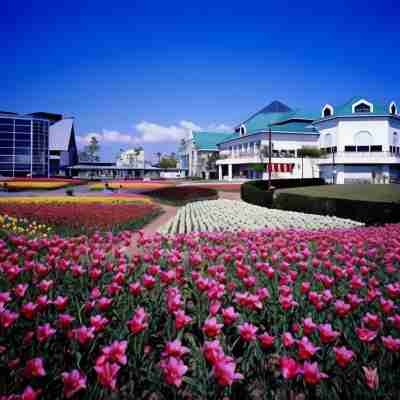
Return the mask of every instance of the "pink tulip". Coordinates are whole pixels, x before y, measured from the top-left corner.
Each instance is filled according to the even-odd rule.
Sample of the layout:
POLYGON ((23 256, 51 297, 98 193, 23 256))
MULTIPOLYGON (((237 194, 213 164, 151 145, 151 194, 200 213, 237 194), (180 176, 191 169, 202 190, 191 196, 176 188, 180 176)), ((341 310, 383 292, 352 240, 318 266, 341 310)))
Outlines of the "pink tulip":
POLYGON ((25 368, 25 375, 29 377, 42 377, 46 375, 46 372, 43 365, 43 359, 38 357, 39 358, 35 358, 28 361, 25 368))
POLYGON ((95 366, 95 370, 100 384, 105 387, 111 390, 116 390, 116 386, 117 376, 120 366, 116 363, 105 362, 105 363, 95 366))
POLYGON ((174 312, 175 320, 175 326, 177 330, 180 330, 184 328, 184 327, 192 322, 192 318, 185 314, 186 313, 182 310, 178 310, 174 312))
POLYGON ((318 384, 322 379, 328 378, 328 375, 327 375, 319 370, 318 362, 310 363, 306 361, 304 364, 303 369, 303 373, 305 382, 312 385, 318 384))
POLYGON ((145 311, 143 307, 139 307, 135 312, 131 320, 129 320, 127 324, 130 331, 132 333, 136 335, 144 331, 148 326, 148 321, 149 317, 147 313, 145 311))
POLYGON ((336 357, 336 361, 339 366, 343 368, 346 368, 350 362, 351 362, 354 357, 354 353, 350 350, 343 346, 344 347, 334 347, 333 349, 335 353, 336 357))
POLYGON ((160 366, 164 373, 165 381, 169 384, 177 386, 175 387, 180 387, 183 381, 183 377, 186 373, 188 371, 188 367, 183 363, 183 361, 174 357, 169 357, 160 362, 160 366))
POLYGON ((330 324, 322 324, 320 325, 319 326, 319 330, 320 336, 322 343, 330 343, 334 341, 340 336, 340 332, 338 331, 334 331, 331 326, 330 324))
POLYGON ((295 340, 290 332, 287 332, 282 335, 282 340, 284 347, 288 348, 293 347, 296 342, 296 340, 295 340))
POLYGON ((237 319, 239 316, 239 314, 235 312, 235 311, 234 307, 231 306, 227 308, 222 310, 222 315, 224 322, 225 325, 230 325, 234 323, 237 319))
POLYGON ((370 368, 363 366, 362 369, 363 369, 367 385, 370 389, 375 390, 379 387, 379 378, 377 370, 377 368, 370 368))
POLYGON ((64 388, 63 387, 64 395, 67 399, 71 397, 76 393, 87 388, 86 383, 87 379, 86 376, 79 371, 75 369, 70 372, 62 372, 62 377, 64 388))
POLYGON ((181 358, 186 354, 190 352, 190 351, 187 347, 183 346, 182 345, 181 341, 179 339, 175 339, 174 341, 167 342, 164 352, 162 353, 162 357, 174 357, 179 359, 181 358))
POLYGON ((400 351, 400 339, 396 339, 391 336, 382 336, 382 341, 385 348, 391 351, 396 352, 400 351))
POLYGON ((269 333, 264 333, 260 335, 259 334, 258 338, 263 348, 271 348, 275 339, 275 337, 268 334, 269 333))
POLYGON ((204 334, 208 336, 209 337, 213 337, 217 336, 221 333, 221 329, 223 326, 223 324, 218 323, 215 317, 207 319, 204 323, 202 329, 204 333, 204 334))
POLYGON ((36 337, 39 343, 42 343, 46 341, 52 336, 56 333, 56 329, 52 328, 51 327, 49 323, 46 323, 46 324, 39 326, 38 327, 36 331, 36 337))
POLYGON ((368 343, 373 341, 376 337, 378 333, 377 331, 373 331, 366 328, 357 328, 355 329, 358 337, 362 342, 366 342, 368 343))
POLYGON ((224 357, 217 360, 213 365, 212 371, 219 385, 224 386, 229 386, 233 384, 237 380, 243 379, 243 375, 239 373, 235 372, 236 367, 235 363, 231 357, 224 357))
POLYGON ((127 361, 126 351, 128 343, 126 340, 124 341, 114 341, 111 345, 103 347, 102 349, 102 353, 106 358, 107 360, 112 362, 113 363, 118 363, 121 365, 126 365, 127 361))
POLYGON ((282 375, 285 379, 294 379, 297 375, 301 373, 301 368, 297 361, 292 358, 288 357, 281 357, 280 362, 281 369, 282 375))
POLYGON ((313 345, 313 343, 308 339, 309 338, 305 336, 299 341, 298 342, 298 353, 300 358, 303 359, 308 359, 312 357, 320 348, 313 345))

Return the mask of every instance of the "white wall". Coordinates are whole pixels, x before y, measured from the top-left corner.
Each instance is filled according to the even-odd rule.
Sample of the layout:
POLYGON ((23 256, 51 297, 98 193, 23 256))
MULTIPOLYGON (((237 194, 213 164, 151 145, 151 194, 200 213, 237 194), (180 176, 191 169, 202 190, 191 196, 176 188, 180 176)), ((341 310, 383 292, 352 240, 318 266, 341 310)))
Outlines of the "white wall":
POLYGON ((332 135, 332 146, 337 146, 337 151, 340 152, 344 151, 344 147, 347 146, 356 145, 355 140, 356 134, 363 131, 369 132, 372 136, 372 145, 382 145, 382 151, 389 151, 389 124, 388 119, 384 117, 380 118, 367 118, 369 117, 360 118, 354 117, 356 118, 346 118, 330 120, 322 122, 316 126, 321 133, 320 142, 321 147, 324 147, 324 143, 325 135, 329 133, 332 135))

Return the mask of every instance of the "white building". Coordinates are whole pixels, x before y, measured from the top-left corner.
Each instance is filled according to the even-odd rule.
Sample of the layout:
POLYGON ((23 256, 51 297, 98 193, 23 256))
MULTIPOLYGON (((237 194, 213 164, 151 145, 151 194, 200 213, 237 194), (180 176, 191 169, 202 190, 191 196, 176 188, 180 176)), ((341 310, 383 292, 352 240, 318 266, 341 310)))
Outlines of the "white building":
POLYGON ((317 115, 308 115, 292 109, 276 100, 237 126, 232 134, 218 134, 207 132, 193 132, 180 157, 188 164, 189 176, 201 176, 206 177, 204 171, 205 159, 215 152, 220 156, 216 163, 218 167, 218 178, 221 180, 266 178, 268 158, 264 151, 269 145, 269 134, 271 130, 272 153, 271 168, 272 178, 301 178, 322 177, 329 182, 343 183, 364 182, 386 183, 400 180, 400 117, 395 101, 382 105, 362 97, 356 97, 340 106, 324 105, 317 115), (324 150, 325 155, 319 158, 300 157, 301 151, 305 146, 324 150))
POLYGON ((327 104, 321 109, 321 117, 312 123, 320 133, 319 146, 327 150, 330 156, 319 161, 320 175, 329 181, 334 181, 338 183, 366 182, 385 183, 400 180, 400 117, 395 101, 383 105, 361 97, 355 97, 343 105, 338 107, 327 104))
POLYGON ((144 151, 141 147, 136 149, 131 149, 127 150, 122 153, 121 153, 116 162, 116 166, 119 167, 128 167, 133 168, 144 169, 145 167, 145 158, 144 151))

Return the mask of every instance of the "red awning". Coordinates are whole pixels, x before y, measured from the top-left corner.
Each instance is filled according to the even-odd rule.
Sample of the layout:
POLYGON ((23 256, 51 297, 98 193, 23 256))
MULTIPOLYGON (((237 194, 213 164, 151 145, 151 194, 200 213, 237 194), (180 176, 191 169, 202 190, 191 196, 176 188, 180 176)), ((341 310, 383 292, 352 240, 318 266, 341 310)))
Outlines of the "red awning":
POLYGON ((271 171, 272 172, 281 172, 292 173, 294 168, 294 163, 274 163, 272 164, 267 164, 267 172, 271 171))

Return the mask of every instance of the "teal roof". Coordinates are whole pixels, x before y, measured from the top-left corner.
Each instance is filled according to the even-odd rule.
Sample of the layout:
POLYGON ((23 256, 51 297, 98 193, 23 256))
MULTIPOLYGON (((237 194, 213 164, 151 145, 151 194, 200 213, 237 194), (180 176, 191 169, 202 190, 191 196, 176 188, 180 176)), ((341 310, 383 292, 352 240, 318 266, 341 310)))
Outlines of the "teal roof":
POLYGON ((193 131, 193 141, 196 147, 200 150, 204 150, 217 151, 218 149, 217 144, 221 142, 226 141, 228 137, 230 137, 235 134, 231 132, 217 132, 193 131))
POLYGON ((358 115, 364 115, 368 114, 377 115, 384 115, 389 114, 389 110, 390 102, 383 104, 375 101, 367 97, 358 96, 354 96, 345 103, 341 105, 337 106, 333 106, 334 111, 332 116, 341 116, 354 115, 352 108, 353 104, 358 102, 361 100, 365 100, 373 105, 373 112, 367 113, 355 113, 358 115))
POLYGON ((317 118, 316 116, 305 115, 297 110, 292 109, 286 105, 278 101, 274 101, 256 113, 242 123, 245 126, 247 134, 257 133, 258 132, 267 130, 270 125, 282 123, 286 121, 292 121, 296 122, 300 121, 311 122, 317 118))
POLYGON ((274 125, 271 127, 271 131, 274 132, 286 132, 290 133, 311 134, 320 134, 314 126, 312 126, 310 122, 302 121, 288 121, 278 125, 274 125))

